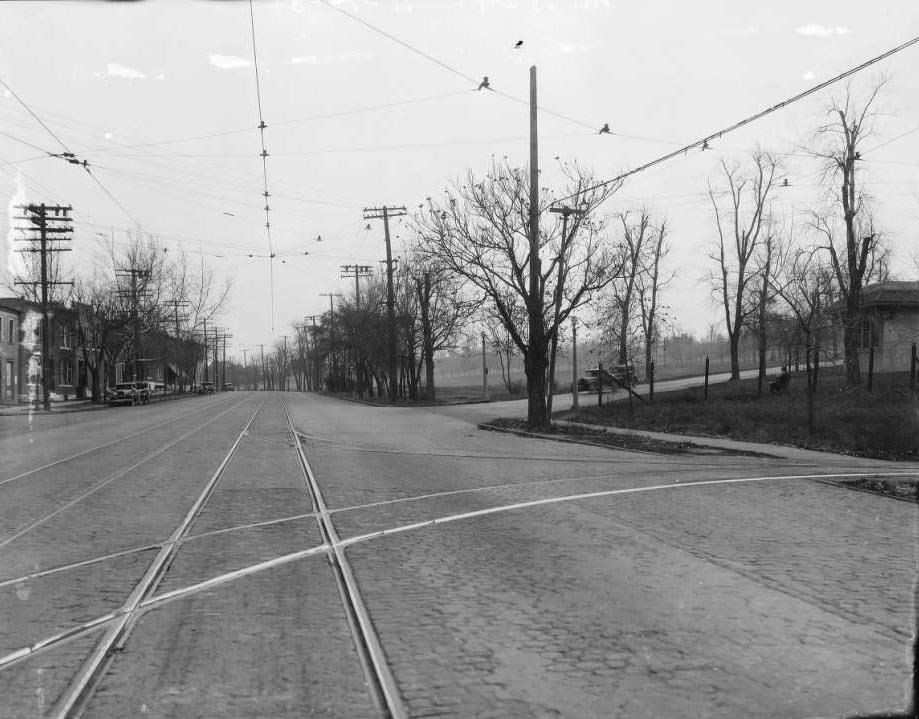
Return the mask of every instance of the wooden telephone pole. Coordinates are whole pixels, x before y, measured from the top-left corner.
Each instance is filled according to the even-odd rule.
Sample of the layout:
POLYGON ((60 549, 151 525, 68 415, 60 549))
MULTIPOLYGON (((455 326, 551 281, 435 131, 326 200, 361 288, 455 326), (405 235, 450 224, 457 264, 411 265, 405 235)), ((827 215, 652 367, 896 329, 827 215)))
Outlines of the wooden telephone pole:
POLYGON ((389 362, 390 402, 395 403, 397 396, 396 356, 396 330, 393 279, 393 264, 389 225, 389 218, 407 215, 407 209, 403 206, 396 206, 390 207, 385 205, 381 207, 365 208, 363 216, 364 220, 377 219, 383 219, 385 236, 387 275, 387 306, 389 326, 389 362))
MULTIPOLYGON (((355 307, 358 312, 360 311, 360 292, 359 279, 362 277, 369 277, 372 273, 372 268, 368 265, 342 265, 341 278, 349 278, 353 277, 355 281, 355 307)), ((354 349, 356 353, 355 359, 355 377, 357 386, 358 396, 363 399, 363 392, 362 355, 361 346, 359 343, 354 349)))
POLYGON ((49 256, 53 253, 72 250, 53 243, 70 241, 73 230, 70 214, 71 206, 48 206, 43 203, 16 206, 24 214, 13 219, 31 223, 30 225, 15 227, 17 231, 24 233, 23 237, 15 238, 19 241, 32 243, 32 247, 22 248, 16 252, 40 253, 40 281, 15 281, 16 285, 40 285, 41 323, 41 373, 43 409, 50 410, 51 368, 50 357, 49 287, 74 283, 57 281, 49 276, 50 265, 49 256))

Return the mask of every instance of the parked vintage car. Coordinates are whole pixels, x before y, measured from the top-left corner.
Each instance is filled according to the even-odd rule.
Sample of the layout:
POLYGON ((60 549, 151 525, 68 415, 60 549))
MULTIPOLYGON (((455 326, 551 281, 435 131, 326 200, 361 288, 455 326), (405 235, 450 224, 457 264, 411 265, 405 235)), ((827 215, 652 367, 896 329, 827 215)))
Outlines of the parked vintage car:
POLYGON ((108 403, 112 405, 126 404, 133 406, 139 404, 145 404, 149 403, 151 396, 150 384, 146 382, 125 382, 118 383, 110 390, 106 393, 108 403))
MULTIPOLYGON (((602 370, 602 385, 611 389, 623 386, 634 386, 638 380, 632 364, 615 364, 602 370)), ((593 368, 585 371, 583 375, 578 379, 578 391, 597 391, 601 378, 600 368, 593 368)))
POLYGON ((224 383, 222 387, 223 392, 224 391, 235 391, 235 384, 231 383, 224 383))
POLYGON ((203 382, 200 386, 198 390, 198 394, 213 394, 215 391, 215 387, 213 382, 203 382))

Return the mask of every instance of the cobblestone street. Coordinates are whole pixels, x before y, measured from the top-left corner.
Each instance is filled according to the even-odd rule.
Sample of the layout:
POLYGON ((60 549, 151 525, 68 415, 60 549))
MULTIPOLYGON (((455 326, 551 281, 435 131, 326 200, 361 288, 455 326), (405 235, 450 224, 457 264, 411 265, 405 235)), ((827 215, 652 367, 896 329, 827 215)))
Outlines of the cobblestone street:
POLYGON ((0 417, 0 452, 6 459, 0 489, 0 717, 435 717, 837 717, 906 710, 910 703, 917 567, 916 505, 816 481, 815 475, 916 472, 912 466, 859 460, 638 453, 480 431, 470 408, 428 410, 368 407, 311 394, 241 393, 84 414, 78 421, 0 417))

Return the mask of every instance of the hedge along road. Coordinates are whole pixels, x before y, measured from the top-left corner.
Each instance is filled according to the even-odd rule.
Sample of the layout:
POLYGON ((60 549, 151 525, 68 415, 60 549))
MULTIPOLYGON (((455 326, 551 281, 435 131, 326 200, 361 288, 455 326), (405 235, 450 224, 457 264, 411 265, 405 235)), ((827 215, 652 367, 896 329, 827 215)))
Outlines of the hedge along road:
MULTIPOLYGON (((334 533, 321 529, 279 395, 237 393, 232 403, 214 407, 191 423, 212 422, 183 438, 182 426, 137 448, 133 462, 175 440, 173 447, 82 499, 54 499, 41 472, 26 478, 49 519, 31 529, 36 510, 14 527, 21 534, 1 550, 0 617, 15 630, 0 653, 14 652, 87 624, 87 632, 0 667, 0 688, 9 716, 55 715, 114 620, 170 538, 179 544, 131 614, 130 631, 87 684, 89 692, 73 705, 87 716, 520 716, 660 716, 668 711, 700 716, 813 716, 901 709, 906 705, 916 511, 907 504, 802 479, 827 470, 766 458, 684 457, 622 452, 481 432, 465 422, 428 411, 366 407, 313 396, 283 396, 334 533), (381 661, 396 696, 390 704, 372 685, 381 661), (327 558, 341 554, 354 580, 345 588, 327 558), (362 621, 346 605, 352 589, 366 611, 362 621), (376 654, 366 651, 366 628, 377 645, 376 654)), ((131 467, 130 457, 98 455, 97 480, 131 467)))

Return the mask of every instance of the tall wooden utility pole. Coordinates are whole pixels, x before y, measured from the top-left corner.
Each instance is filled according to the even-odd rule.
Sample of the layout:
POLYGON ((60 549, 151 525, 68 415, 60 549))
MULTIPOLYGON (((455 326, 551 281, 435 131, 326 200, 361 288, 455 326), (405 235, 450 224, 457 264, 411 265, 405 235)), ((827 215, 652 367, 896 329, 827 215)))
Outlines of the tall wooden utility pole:
POLYGON ((577 318, 571 317, 572 333, 572 409, 579 409, 578 382, 577 355, 577 318))
POLYGON ((563 298, 564 281, 566 276, 565 259, 567 254, 569 241, 567 230, 569 216, 573 214, 584 214, 584 210, 563 206, 550 208, 550 212, 562 214, 562 231, 558 261, 558 271, 554 301, 554 331, 552 336, 550 350, 546 410, 547 416, 551 422, 554 388, 555 371, 559 328, 559 320, 563 298))
POLYGON ((389 218, 407 215, 407 211, 404 206, 392 207, 384 206, 379 208, 365 208, 363 216, 365 220, 382 218, 384 222, 387 274, 387 306, 389 326, 389 361, 390 401, 395 404, 397 397, 396 356, 396 330, 393 281, 393 264, 389 225, 389 218))
POLYGON ((541 263, 539 253, 539 206, 537 100, 536 66, 530 66, 530 132, 529 139, 530 159, 529 218, 529 275, 528 298, 528 351, 525 360, 528 378, 528 425, 532 427, 541 426, 547 421, 546 412, 545 384, 546 380, 545 333, 543 314, 544 299, 541 292, 541 263))
POLYGON ((360 308, 360 292, 359 279, 362 277, 368 277, 372 275, 372 268, 368 265, 341 265, 341 278, 354 278, 355 282, 355 306, 358 311, 360 308))
POLYGON ((50 396, 52 373, 50 355, 49 287, 74 283, 56 281, 49 277, 49 253, 71 251, 70 248, 61 247, 52 243, 71 240, 72 228, 71 206, 48 206, 43 203, 16 206, 24 215, 15 217, 16 220, 30 222, 32 225, 14 228, 26 235, 16 240, 33 243, 32 247, 20 249, 16 252, 40 253, 40 281, 15 281, 16 285, 40 285, 41 318, 41 341, 42 345, 41 360, 42 402, 45 410, 50 411, 50 396))
MULTIPOLYGON (((178 352, 178 347, 180 339, 180 322, 179 307, 184 308, 188 306, 188 302, 174 298, 167 301, 167 304, 171 305, 174 315, 174 320, 175 340, 173 348, 173 358, 175 362, 177 378, 178 381, 178 371, 179 367, 178 352)), ((164 395, 166 384, 166 372, 164 368, 163 382, 164 384, 164 395)), ((184 382, 181 389, 184 393, 184 382)), ((187 319, 183 314, 182 319, 187 319)), ((169 363, 165 363, 167 368, 169 363)), ((178 386, 175 390, 178 391, 178 386)))
POLYGON ((129 299, 131 304, 131 314, 133 333, 132 382, 144 379, 139 376, 139 370, 142 354, 141 345, 142 341, 140 303, 142 299, 147 299, 149 295, 146 285, 139 285, 137 280, 148 280, 151 272, 147 269, 132 266, 128 268, 115 268, 116 277, 130 277, 130 284, 128 288, 119 288, 117 292, 119 296, 129 299))
MULTIPOLYGON (((320 296, 328 296, 330 303, 330 320, 329 343, 330 381, 330 385, 337 386, 336 375, 336 368, 334 348, 335 342, 335 331, 333 298, 337 296, 341 297, 340 293, 320 293, 320 296)), ((335 387, 329 387, 330 390, 335 387)))
POLYGON ((264 353, 264 344, 260 344, 261 359, 262 381, 262 389, 265 390, 267 389, 266 380, 265 366, 264 353))
MULTIPOLYGON (((341 278, 348 278, 353 277, 355 281, 355 307, 358 312, 360 311, 360 292, 359 279, 362 277, 369 277, 372 273, 372 268, 368 265, 345 265, 341 266, 341 278)), ((361 399, 363 398, 362 352, 360 343, 354 348, 355 352, 354 362, 355 366, 355 376, 358 394, 361 399)))
POLYGON ((207 322, 205 317, 203 321, 204 354, 204 375, 203 382, 209 382, 208 369, 208 361, 207 322))

